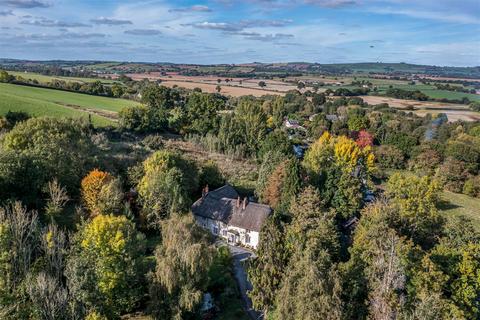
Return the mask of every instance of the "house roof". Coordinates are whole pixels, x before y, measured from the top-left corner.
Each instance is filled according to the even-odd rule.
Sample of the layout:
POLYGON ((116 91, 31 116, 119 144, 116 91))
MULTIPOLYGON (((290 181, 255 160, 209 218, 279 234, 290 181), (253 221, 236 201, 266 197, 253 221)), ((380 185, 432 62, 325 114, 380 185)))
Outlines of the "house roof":
POLYGON ((237 227, 259 232, 263 224, 263 223, 271 212, 271 208, 268 206, 252 202, 248 202, 244 210, 241 202, 237 208, 237 200, 239 196, 235 189, 229 185, 225 185, 225 186, 210 192, 195 202, 192 206, 192 211, 195 215, 223 222, 231 226, 237 227))

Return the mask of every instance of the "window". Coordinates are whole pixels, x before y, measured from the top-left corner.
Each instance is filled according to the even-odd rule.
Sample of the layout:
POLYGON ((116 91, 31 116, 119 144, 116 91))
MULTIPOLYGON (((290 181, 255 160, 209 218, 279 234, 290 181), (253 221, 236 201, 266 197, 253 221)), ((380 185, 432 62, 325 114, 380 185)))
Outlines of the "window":
POLYGON ((223 236, 225 236, 226 238, 227 234, 227 230, 225 229, 223 230, 222 231, 223 236))
POLYGON ((219 227, 215 226, 213 228, 213 232, 216 236, 218 233, 218 228, 219 227))
POLYGON ((249 244, 250 242, 250 238, 249 234, 246 234, 245 237, 245 243, 249 244))

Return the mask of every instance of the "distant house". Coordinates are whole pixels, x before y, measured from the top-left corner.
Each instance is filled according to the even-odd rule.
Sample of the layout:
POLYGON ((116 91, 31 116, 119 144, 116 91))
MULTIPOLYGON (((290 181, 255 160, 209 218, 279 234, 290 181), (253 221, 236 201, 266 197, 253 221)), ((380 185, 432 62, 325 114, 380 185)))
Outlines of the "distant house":
POLYGON ((286 119, 284 122, 285 127, 287 128, 296 129, 300 127, 300 125, 298 121, 294 120, 286 119))
POLYGON ((333 114, 327 114, 326 117, 327 120, 333 122, 338 121, 339 119, 339 117, 337 115, 333 114))
POLYGON ((192 206, 192 211, 198 224, 208 230, 214 235, 226 239, 228 243, 235 244, 239 244, 256 249, 259 243, 259 234, 263 224, 271 212, 271 208, 266 205, 250 202, 246 197, 242 200, 236 190, 228 184, 209 193, 208 186, 202 193, 202 197, 195 202, 192 206))

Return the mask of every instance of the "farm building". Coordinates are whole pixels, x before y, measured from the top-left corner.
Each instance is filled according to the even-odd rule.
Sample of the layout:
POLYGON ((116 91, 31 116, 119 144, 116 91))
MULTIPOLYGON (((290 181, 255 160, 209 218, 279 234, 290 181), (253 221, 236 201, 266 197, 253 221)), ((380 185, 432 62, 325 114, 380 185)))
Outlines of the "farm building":
POLYGON ((214 235, 226 239, 229 244, 238 244, 255 249, 257 248, 259 241, 259 233, 264 222, 271 212, 271 208, 269 206, 251 202, 246 197, 242 200, 236 190, 228 184, 209 193, 207 186, 202 193, 202 197, 195 202, 192 206, 192 211, 198 224, 209 231, 214 235))

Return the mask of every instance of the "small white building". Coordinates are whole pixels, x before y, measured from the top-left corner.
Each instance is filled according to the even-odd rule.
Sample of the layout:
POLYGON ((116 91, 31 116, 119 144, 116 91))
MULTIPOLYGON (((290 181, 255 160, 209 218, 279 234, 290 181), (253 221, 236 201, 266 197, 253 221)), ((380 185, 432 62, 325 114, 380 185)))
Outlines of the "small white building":
POLYGON ((225 239, 228 243, 240 245, 256 249, 259 243, 259 234, 263 224, 271 212, 271 207, 253 202, 249 202, 247 198, 241 199, 239 195, 233 187, 228 184, 209 193, 208 187, 203 191, 202 198, 198 199, 192 206, 192 211, 198 224, 208 230, 214 235, 225 239))

